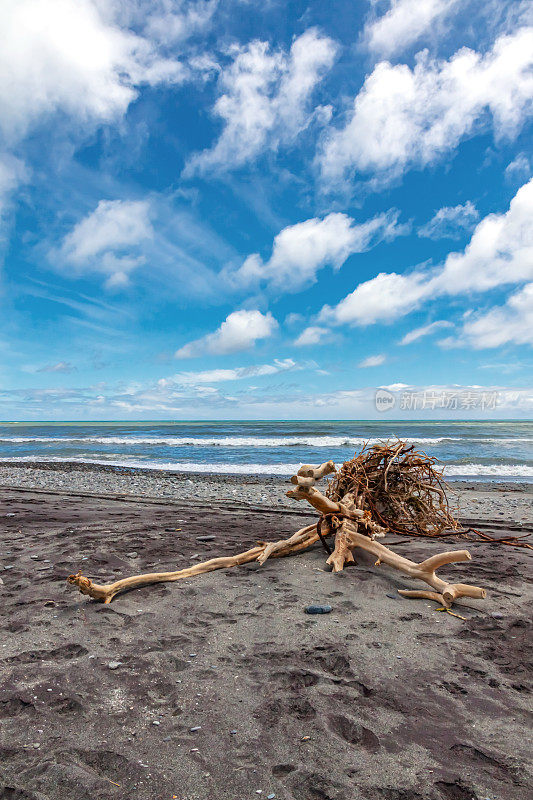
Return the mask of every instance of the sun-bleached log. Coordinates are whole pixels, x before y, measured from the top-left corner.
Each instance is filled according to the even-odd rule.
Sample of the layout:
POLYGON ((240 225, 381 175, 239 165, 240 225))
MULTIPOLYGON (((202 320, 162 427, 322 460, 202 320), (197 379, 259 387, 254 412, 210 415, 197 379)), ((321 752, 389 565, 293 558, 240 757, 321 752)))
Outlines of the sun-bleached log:
MULTIPOLYGON (((343 513, 341 504, 328 498, 313 487, 306 487, 298 486, 293 490, 286 491, 286 495, 291 498, 297 500, 306 500, 318 511, 322 514, 343 513)), ((347 512, 348 509, 343 510, 347 512)))
MULTIPOLYGON (((371 553, 377 557, 376 565, 383 563, 397 569, 412 578, 416 578, 426 583, 437 591, 428 594, 427 590, 398 590, 402 596, 414 598, 421 597, 437 600, 447 607, 461 597, 483 599, 487 596, 485 590, 481 588, 464 584, 452 584, 435 575, 438 568, 447 564, 471 560, 471 554, 466 550, 448 551, 431 557, 420 563, 414 562, 392 551, 385 546, 358 532, 356 526, 350 521, 346 519, 344 527, 345 541, 350 550, 359 547, 371 553)), ((340 557, 336 562, 341 564, 340 557)))
POLYGON ((293 548, 305 542, 307 547, 319 539, 316 524, 312 524, 298 531, 289 538, 280 540, 276 542, 266 544, 265 548, 261 554, 257 557, 257 561, 262 564, 269 558, 290 548, 293 553, 293 548), (312 539, 312 541, 307 540, 312 539))
POLYGON ((312 465, 303 465, 298 469, 297 475, 303 477, 311 477, 318 480, 329 474, 336 472, 336 468, 335 463, 331 460, 330 460, 314 468, 312 465))
POLYGON ((334 517, 332 521, 333 525, 336 529, 335 536, 335 546, 333 551, 325 562, 333 567, 333 572, 341 572, 345 564, 354 563, 354 558, 351 549, 348 533, 348 521, 345 519, 341 521, 334 517))

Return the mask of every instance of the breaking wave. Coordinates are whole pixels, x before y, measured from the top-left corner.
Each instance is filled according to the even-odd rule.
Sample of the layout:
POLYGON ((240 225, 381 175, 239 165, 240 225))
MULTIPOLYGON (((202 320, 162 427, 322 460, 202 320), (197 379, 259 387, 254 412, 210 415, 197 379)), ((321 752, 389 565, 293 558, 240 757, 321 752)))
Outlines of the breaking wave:
MULTIPOLYGON (((139 437, 135 436, 79 437, 0 437, 0 442, 14 444, 53 444, 90 444, 135 446, 204 447, 244 447, 248 448, 309 447, 313 448, 360 447, 365 443, 374 444, 396 437, 392 434, 388 437, 374 438, 334 436, 294 437, 215 437, 211 438, 189 437, 139 437)), ((513 444, 519 442, 533 442, 533 438, 497 438, 487 437, 483 438, 465 437, 399 437, 408 444, 421 445, 430 445, 463 441, 483 443, 513 444)))
MULTIPOLYGON (((102 460, 94 458, 19 456, 0 458, 0 463, 4 462, 18 463, 22 462, 37 463, 78 463, 118 467, 128 469, 147 469, 187 473, 220 474, 293 475, 299 468, 302 463, 284 463, 276 464, 254 463, 209 463, 144 461, 121 459, 102 460)), ((463 464, 447 464, 443 466, 445 477, 491 477, 503 479, 533 478, 533 466, 518 464, 484 464, 467 463, 463 464)))

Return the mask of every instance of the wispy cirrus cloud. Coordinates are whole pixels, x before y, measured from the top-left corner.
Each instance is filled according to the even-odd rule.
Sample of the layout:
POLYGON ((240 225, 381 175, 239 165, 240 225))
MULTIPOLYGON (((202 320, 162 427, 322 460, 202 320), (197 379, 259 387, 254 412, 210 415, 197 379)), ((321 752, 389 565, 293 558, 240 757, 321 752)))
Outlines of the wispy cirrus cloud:
POLYGON ((61 361, 53 364, 48 364, 37 369, 36 372, 58 373, 69 374, 77 370, 76 366, 69 362, 65 361, 61 361))
POLYGON ((426 325, 416 328, 404 335, 399 344, 402 345, 407 345, 419 340, 420 339, 431 335, 437 331, 447 328, 453 327, 453 323, 447 320, 438 320, 426 325))
POLYGON ((527 180, 531 177, 533 170, 528 156, 524 153, 519 153, 508 165, 505 170, 505 176, 510 181, 520 181, 527 180))
POLYGON ((474 205, 470 200, 464 204, 460 204, 453 207, 447 206, 440 208, 428 222, 418 230, 418 236, 424 238, 436 239, 447 238, 458 238, 466 231, 472 230, 476 222, 479 218, 479 213, 474 205))
POLYGON ((184 386, 191 386, 232 381, 265 376, 272 376, 284 372, 296 370, 303 368, 292 359, 276 359, 273 363, 258 365, 246 366, 224 369, 225 368, 207 370, 182 372, 178 373, 170 379, 161 379, 157 384, 162 387, 167 386, 171 382, 184 386))
POLYGON ((370 368, 380 366, 385 363, 387 357, 383 354, 375 354, 367 357, 357 364, 359 368, 370 368))

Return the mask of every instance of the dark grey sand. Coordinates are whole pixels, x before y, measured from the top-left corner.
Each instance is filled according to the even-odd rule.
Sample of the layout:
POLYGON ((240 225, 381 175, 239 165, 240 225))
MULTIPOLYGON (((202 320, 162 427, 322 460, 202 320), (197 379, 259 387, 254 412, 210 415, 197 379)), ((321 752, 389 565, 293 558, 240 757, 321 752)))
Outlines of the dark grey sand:
MULTIPOLYGON (((313 519, 300 504, 274 514, 212 499, 198 507, 179 500, 146 500, 157 493, 157 476, 133 476, 139 499, 103 495, 118 488, 132 495, 132 476, 60 470, 18 470, 2 467, 2 483, 18 478, 19 487, 0 489, 0 627, 0 798, 8 800, 171 800, 249 800, 274 795, 279 800, 522 800, 532 794, 528 711, 531 707, 530 551, 468 541, 472 562, 444 568, 441 574, 487 587, 487 601, 467 601, 454 607, 465 621, 437 611, 434 602, 400 599, 395 589, 414 584, 362 553, 354 566, 337 575, 323 571, 325 553, 319 546, 293 557, 221 571, 176 583, 147 587, 116 597, 109 607, 92 601, 65 583, 65 576, 79 568, 92 579, 106 581, 145 571, 175 569, 205 558, 242 551, 261 539, 283 538, 313 519), (302 611, 308 603, 329 603, 331 614, 312 618, 302 611), (19 488, 27 480, 42 491, 19 488), (204 534, 215 534, 213 542, 197 541, 204 534), (101 497, 80 496, 83 490, 101 497)), ((501 535, 503 522, 524 514, 524 529, 531 527, 531 495, 522 489, 502 492, 483 490, 504 513, 490 524, 483 493, 471 507, 495 535, 501 535), (518 501, 514 510, 504 498, 518 501)), ((388 537, 387 545, 418 561, 441 550, 465 547, 464 539, 422 540, 388 537)), ((203 490, 196 478, 173 476, 162 479, 165 490, 196 501, 203 490)), ((259 506, 257 491, 272 493, 271 482, 248 483, 249 502, 259 506)), ((242 484, 210 479, 210 498, 242 484)))

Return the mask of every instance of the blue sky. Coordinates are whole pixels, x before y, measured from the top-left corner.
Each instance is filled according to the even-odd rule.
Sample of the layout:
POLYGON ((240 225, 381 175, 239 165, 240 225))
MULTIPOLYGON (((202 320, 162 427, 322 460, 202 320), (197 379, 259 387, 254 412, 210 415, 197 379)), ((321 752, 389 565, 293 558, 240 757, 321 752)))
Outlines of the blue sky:
MULTIPOLYGON (((498 391, 497 417, 532 417, 533 267, 532 97, 533 15, 530 4, 519 0, 355 0, 329 3, 228 0, 4 0, 0 12, 0 276, 0 419, 375 418, 374 391, 498 391)), ((432 416, 481 416, 459 407, 432 416)))

